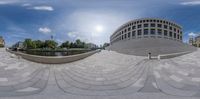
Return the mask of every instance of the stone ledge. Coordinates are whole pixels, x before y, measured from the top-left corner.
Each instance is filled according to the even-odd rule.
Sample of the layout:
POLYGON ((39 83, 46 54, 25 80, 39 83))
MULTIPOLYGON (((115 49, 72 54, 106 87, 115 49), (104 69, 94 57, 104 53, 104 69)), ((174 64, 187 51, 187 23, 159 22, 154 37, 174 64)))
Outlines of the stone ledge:
POLYGON ((166 54, 158 55, 158 59, 165 59, 172 58, 186 54, 194 52, 192 51, 187 51, 185 52, 176 53, 166 54))
POLYGON ((79 60, 87 57, 101 51, 102 50, 97 50, 93 51, 80 54, 67 56, 54 56, 56 57, 49 56, 43 56, 31 55, 19 52, 15 52, 10 50, 7 50, 7 51, 23 58, 34 62, 48 64, 58 64, 67 63, 79 60))

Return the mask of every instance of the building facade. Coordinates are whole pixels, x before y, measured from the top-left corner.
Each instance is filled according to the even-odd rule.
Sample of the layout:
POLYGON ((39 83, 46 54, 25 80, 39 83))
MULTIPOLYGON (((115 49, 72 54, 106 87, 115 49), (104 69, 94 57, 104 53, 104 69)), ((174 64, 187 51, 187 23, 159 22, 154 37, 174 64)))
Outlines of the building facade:
POLYGON ((5 46, 5 42, 2 36, 0 36, 0 47, 4 47, 5 46))
POLYGON ((141 19, 138 19, 130 21, 121 26, 111 35, 110 40, 110 50, 114 50, 116 51, 125 53, 130 54, 130 53, 138 55, 145 55, 148 53, 153 53, 153 55, 164 54, 173 53, 181 51, 184 51, 184 48, 177 49, 176 46, 179 47, 183 46, 187 48, 187 45, 183 45, 182 41, 183 35, 182 26, 179 25, 174 22, 162 19, 152 18, 145 18, 141 19))
POLYGON ((189 44, 195 46, 196 47, 200 47, 200 36, 196 36, 198 37, 190 37, 189 42, 189 44))
POLYGON ((86 46, 88 49, 95 49, 99 47, 95 44, 91 43, 87 43, 86 46))
POLYGON ((24 49, 24 45, 23 42, 20 41, 16 43, 12 46, 12 49, 17 50, 19 50, 24 49))
POLYGON ((165 20, 157 19, 137 19, 139 20, 134 20, 127 23, 123 25, 118 29, 113 34, 110 38, 110 40, 111 44, 116 43, 116 42, 125 40, 130 39, 150 38, 162 38, 169 39, 182 42, 182 27, 179 25, 173 22, 165 20))

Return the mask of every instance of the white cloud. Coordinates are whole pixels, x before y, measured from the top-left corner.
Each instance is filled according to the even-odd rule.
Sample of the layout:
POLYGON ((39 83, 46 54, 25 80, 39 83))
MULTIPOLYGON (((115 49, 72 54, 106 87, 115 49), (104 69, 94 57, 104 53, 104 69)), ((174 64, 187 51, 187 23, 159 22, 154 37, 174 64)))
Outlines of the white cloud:
POLYGON ((44 34, 48 34, 51 33, 51 29, 47 27, 43 27, 45 28, 39 28, 38 31, 44 34))
POLYGON ((192 36, 194 37, 197 36, 197 33, 194 33, 192 32, 187 35, 192 36))
POLYGON ((192 5, 200 5, 200 1, 198 0, 194 0, 196 1, 187 1, 179 3, 182 5, 194 6, 192 5))
POLYGON ((24 7, 27 7, 32 5, 28 3, 27 3, 21 5, 24 7))
POLYGON ((28 9, 30 9, 43 11, 54 11, 54 8, 52 6, 48 6, 44 5, 45 6, 35 6, 28 9))

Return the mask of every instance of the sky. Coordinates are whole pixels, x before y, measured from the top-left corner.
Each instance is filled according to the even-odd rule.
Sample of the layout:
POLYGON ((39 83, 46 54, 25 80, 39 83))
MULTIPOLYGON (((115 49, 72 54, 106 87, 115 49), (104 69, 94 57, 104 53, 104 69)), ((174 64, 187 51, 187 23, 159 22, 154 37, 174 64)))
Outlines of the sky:
POLYGON ((91 42, 99 45, 109 41, 110 36, 118 27, 127 22, 134 19, 141 18, 158 18, 170 20, 175 22, 179 24, 183 27, 184 37, 184 42, 188 41, 189 36, 197 36, 200 32, 200 0, 0 0, 0 34, 5 40, 7 46, 10 46, 18 41, 22 41, 27 38, 30 38, 34 40, 46 40, 50 39, 52 34, 57 43, 61 43, 67 41, 75 41, 76 39, 80 39, 86 42, 91 42))

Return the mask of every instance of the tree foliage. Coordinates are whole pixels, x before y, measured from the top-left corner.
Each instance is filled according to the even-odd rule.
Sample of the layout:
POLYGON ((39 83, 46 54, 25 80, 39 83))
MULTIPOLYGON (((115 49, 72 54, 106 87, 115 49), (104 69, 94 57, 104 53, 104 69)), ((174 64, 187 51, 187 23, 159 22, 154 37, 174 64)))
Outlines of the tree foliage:
MULTIPOLYGON (((47 40, 43 41, 39 40, 34 40, 34 41, 31 39, 25 39, 24 43, 23 44, 26 50, 27 49, 32 49, 43 48, 47 48, 54 49, 58 47, 58 44, 58 43, 53 40, 47 40)), ((86 48, 86 43, 82 41, 79 39, 78 38, 75 42, 71 42, 67 41, 63 43, 59 46, 61 48, 86 48)))

